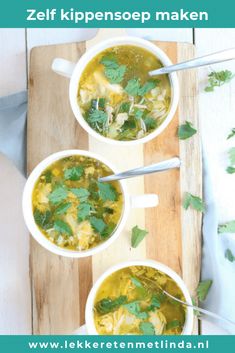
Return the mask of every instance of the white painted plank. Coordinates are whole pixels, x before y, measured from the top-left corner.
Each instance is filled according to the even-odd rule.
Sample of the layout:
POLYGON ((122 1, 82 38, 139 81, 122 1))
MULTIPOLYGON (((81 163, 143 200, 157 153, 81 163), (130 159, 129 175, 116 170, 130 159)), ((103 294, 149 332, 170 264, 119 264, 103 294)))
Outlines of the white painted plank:
POLYGON ((18 171, 0 152, 0 163, 1 167, 0 180, 0 199, 4 200, 4 204, 0 211, 1 237, 0 260, 0 334, 31 334, 31 301, 29 271, 29 235, 24 224, 22 214, 21 203, 22 193, 25 181, 24 177, 18 171))
POLYGON ((22 90, 26 89, 26 66, 25 43, 25 29, 5 29, 1 28, 0 31, 0 41, 1 63, 0 93, 0 96, 11 94, 22 90))
POLYGON ((132 29, 127 29, 127 34, 138 36, 143 38, 156 40, 163 41, 170 41, 187 42, 192 43, 193 41, 193 30, 189 28, 158 28, 138 28, 134 29, 130 28, 132 29))
MULTIPOLYGON (((234 122, 235 110, 235 79, 211 93, 204 92, 208 74, 212 69, 207 67, 198 70, 200 86, 199 92, 199 113, 202 139, 207 158, 210 165, 211 183, 211 189, 214 190, 214 199, 218 212, 218 222, 222 222, 235 219, 234 199, 235 189, 234 176, 227 174, 225 170, 228 164, 227 153, 230 147, 235 145, 234 139, 226 140, 229 130, 235 126, 234 122)), ((216 234, 212 234, 211 239, 207 239, 209 242, 208 251, 205 256, 213 256, 213 266, 216 280, 207 301, 207 305, 211 310, 218 311, 222 315, 226 316, 235 321, 235 317, 231 317, 233 310, 232 294, 234 291, 234 283, 228 280, 227 271, 232 270, 229 263, 225 263, 223 245, 224 237, 218 239, 216 234), (210 250, 211 248, 214 254, 209 254, 210 250), (224 288, 221 296, 220 288, 224 288), (226 296, 222 295, 226 292, 226 296)), ((235 39, 235 29, 197 29, 195 33, 195 39, 198 56, 205 55, 214 52, 234 47, 235 39)), ((202 329, 202 334, 223 333, 219 328, 203 322, 202 329)), ((213 66, 214 70, 219 70, 228 69, 235 72, 235 61, 218 64, 213 66)), ((234 250, 235 244, 231 241, 234 250)))

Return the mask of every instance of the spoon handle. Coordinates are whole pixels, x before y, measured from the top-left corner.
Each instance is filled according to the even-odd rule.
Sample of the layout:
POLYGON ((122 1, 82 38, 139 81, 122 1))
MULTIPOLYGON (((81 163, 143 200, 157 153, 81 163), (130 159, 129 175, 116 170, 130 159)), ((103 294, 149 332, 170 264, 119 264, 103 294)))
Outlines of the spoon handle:
POLYGON ((218 52, 205 56, 194 59, 187 61, 174 65, 167 66, 156 70, 150 71, 148 75, 153 76, 164 74, 168 74, 176 71, 194 68, 218 63, 235 59, 235 48, 231 48, 233 49, 230 49, 218 52))
POLYGON ((111 181, 124 179, 138 176, 163 171, 174 168, 179 168, 181 163, 179 157, 175 157, 168 160, 163 161, 158 163, 143 167, 137 168, 117 174, 110 175, 106 177, 99 178, 100 183, 101 182, 109 182, 111 181))
POLYGON ((175 297, 166 291, 162 289, 163 293, 164 293, 171 298, 176 301, 188 307, 190 307, 194 309, 194 310, 199 312, 210 317, 214 318, 232 325, 235 326, 235 322, 232 321, 219 315, 205 309, 203 309, 194 305, 192 305, 181 300, 175 297))

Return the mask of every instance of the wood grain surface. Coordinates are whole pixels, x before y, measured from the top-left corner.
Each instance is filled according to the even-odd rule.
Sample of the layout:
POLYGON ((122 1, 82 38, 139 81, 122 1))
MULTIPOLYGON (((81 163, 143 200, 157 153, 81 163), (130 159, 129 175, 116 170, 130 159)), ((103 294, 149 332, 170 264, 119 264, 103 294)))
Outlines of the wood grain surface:
MULTIPOLYGON (((61 45, 39 47, 32 49, 30 60, 28 129, 28 173, 44 158, 55 151, 73 148, 88 149, 106 157, 121 170, 160 160, 180 154, 183 163, 180 171, 176 170, 161 174, 133 179, 127 182, 130 194, 140 194, 144 192, 158 193, 160 202, 157 208, 145 210, 137 209, 131 211, 126 227, 118 240, 105 251, 93 257, 82 260, 73 260, 54 255, 45 250, 32 239, 31 244, 31 274, 33 298, 32 302, 33 314, 33 330, 34 334, 70 333, 84 322, 84 312, 87 295, 93 283, 102 272, 115 263, 132 259, 151 258, 165 263, 182 275, 192 294, 197 284, 200 272, 201 232, 201 216, 193 211, 184 211, 181 206, 183 194, 188 191, 201 196, 201 165, 199 139, 196 135, 189 141, 178 142, 177 129, 180 122, 190 120, 197 126, 196 83, 196 72, 180 74, 181 90, 181 97, 178 112, 168 128, 157 138, 144 146, 126 148, 108 147, 88 136, 76 121, 71 111, 68 98, 68 80, 51 72, 51 62, 56 56, 76 61, 85 50, 85 44, 65 44, 61 45), (148 229, 149 234, 137 249, 130 248, 130 229, 137 224, 148 229)), ((158 42, 157 44, 168 54, 172 61, 185 60, 194 56, 194 47, 190 44, 158 42)), ((97 37, 87 47, 102 39, 97 37)))

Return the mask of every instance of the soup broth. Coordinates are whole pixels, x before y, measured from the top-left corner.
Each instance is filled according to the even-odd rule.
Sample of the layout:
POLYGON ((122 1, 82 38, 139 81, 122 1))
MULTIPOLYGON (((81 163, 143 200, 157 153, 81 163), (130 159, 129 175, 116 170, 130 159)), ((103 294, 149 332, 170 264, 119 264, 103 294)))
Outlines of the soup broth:
POLYGON ((95 131, 104 136, 112 139, 121 140, 133 140, 141 138, 147 135, 156 129, 165 119, 169 110, 171 99, 171 91, 169 79, 167 75, 161 75, 159 79, 151 79, 148 73, 152 70, 162 67, 161 62, 150 52, 137 46, 123 45, 119 45, 108 49, 99 54, 89 62, 84 71, 79 82, 78 93, 78 103, 84 118, 87 122, 95 131))
POLYGON ((177 335, 181 334, 185 321, 185 310, 184 306, 165 295, 162 290, 163 289, 178 298, 185 301, 184 295, 174 280, 167 275, 151 267, 143 266, 132 266, 120 270, 109 276, 102 284, 98 290, 94 305, 94 317, 96 330, 101 335, 124 335, 128 334, 141 335, 160 335, 164 334, 169 335, 177 335))
POLYGON ((73 250, 80 251, 87 250, 96 246, 111 236, 120 220, 123 206, 123 200, 121 187, 119 182, 105 183, 98 182, 98 178, 112 174, 112 170, 104 164, 97 160, 88 157, 75 155, 64 158, 57 161, 47 168, 41 175, 35 185, 32 200, 34 219, 40 230, 50 241, 60 247, 73 250))

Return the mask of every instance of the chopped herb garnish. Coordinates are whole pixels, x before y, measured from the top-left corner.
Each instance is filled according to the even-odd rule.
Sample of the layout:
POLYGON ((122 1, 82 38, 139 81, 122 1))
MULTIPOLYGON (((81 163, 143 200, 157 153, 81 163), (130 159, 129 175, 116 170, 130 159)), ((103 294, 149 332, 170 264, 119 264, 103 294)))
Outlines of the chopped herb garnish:
POLYGON ((98 182, 97 184, 98 186, 100 198, 104 201, 110 200, 111 201, 116 201, 118 197, 118 195, 114 187, 110 183, 98 182))
POLYGON ((196 134, 197 130, 194 128, 192 126, 191 122, 187 121, 185 123, 179 126, 178 131, 178 135, 179 139, 184 140, 189 138, 195 134, 196 134))
POLYGON ((135 109, 134 112, 135 118, 138 120, 142 118, 143 117, 144 111, 139 109, 135 109))
POLYGON ((207 297, 209 291, 213 282, 212 280, 205 280, 200 282, 197 288, 197 293, 199 301, 204 301, 207 297))
POLYGON ((127 95, 133 96, 137 96, 140 88, 140 83, 138 78, 132 78, 134 79, 129 80, 125 88, 125 91, 129 94, 127 95))
POLYGON ((107 113, 101 110, 94 110, 93 112, 89 114, 88 119, 89 123, 93 124, 97 123, 101 125, 104 125, 107 121, 108 117, 107 113))
POLYGON ((58 215, 66 213, 66 212, 70 207, 73 204, 70 202, 65 202, 63 203, 56 208, 55 213, 56 214, 58 215))
POLYGON ((122 295, 122 296, 119 297, 115 299, 107 298, 105 298, 96 303, 95 307, 99 314, 106 314, 115 310, 119 308, 119 307, 127 302, 127 296, 122 295))
POLYGON ((227 139, 229 139, 235 136, 235 128, 232 128, 228 136, 227 135, 227 139))
POLYGON ((133 302, 125 304, 124 307, 132 314, 141 319, 147 319, 148 317, 148 313, 144 311, 141 311, 139 303, 139 301, 133 301, 133 302))
POLYGON ((139 326, 140 329, 143 335, 155 335, 155 329, 152 323, 148 322, 141 322, 139 326))
POLYGON ((96 231, 100 234, 102 234, 102 231, 103 233, 106 227, 106 223, 100 218, 98 218, 94 216, 93 215, 90 219, 90 222, 95 231, 96 231))
POLYGON ((124 113, 124 112, 128 113, 130 109, 130 103, 128 102, 124 102, 120 105, 119 112, 120 113, 124 113))
POLYGON ((146 116, 143 120, 145 124, 147 131, 155 129, 157 126, 157 120, 149 116, 146 116))
POLYGON ((150 306, 146 308, 148 309, 145 310, 150 311, 154 311, 155 309, 159 309, 161 305, 161 303, 159 297, 157 295, 153 295, 153 297, 152 297, 150 306))
POLYGON ((52 217, 52 212, 48 210, 44 212, 42 212, 37 209, 35 209, 34 213, 34 217, 36 224, 40 227, 45 230, 52 228, 53 224, 51 219, 52 217))
POLYGON ((232 147, 229 151, 228 153, 231 166, 235 165, 235 147, 232 147))
POLYGON ((115 223, 111 222, 112 223, 109 223, 101 233, 100 236, 101 234, 102 238, 105 238, 111 235, 116 227, 115 223))
POLYGON ((200 197, 196 196, 193 195, 187 192, 185 195, 183 202, 183 206, 186 211, 189 207, 190 206, 194 209, 200 212, 205 212, 205 205, 203 201, 200 197))
POLYGON ((234 174, 235 172, 235 167, 230 166, 226 168, 227 173, 230 174, 234 174))
POLYGON ((141 86, 138 92, 138 95, 143 96, 153 89, 154 87, 155 89, 156 85, 161 81, 159 80, 149 80, 151 81, 147 81, 142 87, 141 86))
POLYGON ((131 245, 134 248, 136 248, 145 237, 148 233, 148 231, 140 229, 137 225, 136 226, 132 228, 131 245))
POLYGON ((82 221, 86 219, 90 216, 92 209, 92 207, 89 203, 83 202, 78 205, 78 221, 82 221))
POLYGON ((123 80, 126 70, 126 66, 124 65, 119 65, 116 59, 113 57, 106 55, 108 56, 103 57, 100 62, 105 67, 104 69, 104 73, 107 78, 111 84, 112 83, 115 84, 115 83, 119 83, 123 80))
POLYGON ((82 188, 71 188, 70 191, 81 201, 79 202, 83 202, 87 200, 90 194, 90 193, 87 189, 80 187, 82 188))
POLYGON ((80 179, 84 172, 84 168, 81 166, 77 166, 75 167, 69 168, 64 171, 64 178, 67 180, 76 181, 80 179))
POLYGON ((235 233, 235 221, 232 221, 225 223, 218 226, 218 232, 219 234, 226 233, 235 233))
POLYGON ((51 183, 52 179, 52 172, 49 170, 47 170, 42 176, 46 177, 45 178, 46 183, 51 183))
POLYGON ((172 321, 167 323, 166 326, 166 330, 170 330, 176 328, 181 327, 181 324, 179 320, 174 320, 172 321))
POLYGON ((230 249, 227 249, 225 252, 225 257, 228 261, 233 262, 235 261, 235 257, 230 249))
POLYGON ((57 186, 48 196, 49 201, 53 204, 57 204, 65 200, 67 196, 68 192, 66 188, 63 186, 57 186))
POLYGON ((64 221, 60 219, 57 219, 54 223, 54 229, 61 234, 65 234, 71 236, 72 236, 72 231, 70 226, 64 221))
POLYGON ((205 89, 206 92, 213 92, 215 87, 219 87, 229 82, 233 79, 234 75, 231 71, 227 70, 223 70, 223 71, 216 72, 216 71, 211 72, 208 76, 208 84, 206 88, 205 89))
POLYGON ((143 286, 141 282, 135 277, 131 277, 131 280, 134 285, 138 288, 143 288, 143 286))

